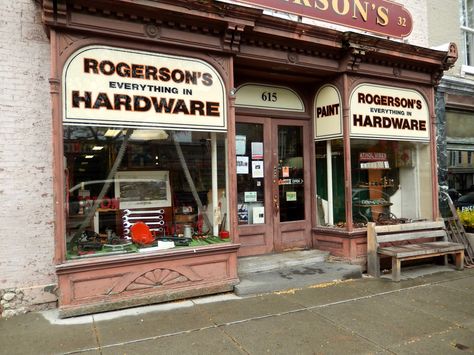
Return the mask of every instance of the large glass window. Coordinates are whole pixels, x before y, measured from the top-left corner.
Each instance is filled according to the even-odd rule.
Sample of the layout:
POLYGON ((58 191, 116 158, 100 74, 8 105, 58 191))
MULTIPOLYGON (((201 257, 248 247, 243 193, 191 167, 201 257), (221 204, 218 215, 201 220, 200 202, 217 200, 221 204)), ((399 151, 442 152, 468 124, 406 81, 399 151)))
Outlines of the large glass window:
POLYGON ((373 221, 382 224, 402 223, 410 220, 431 219, 433 215, 432 204, 432 187, 430 149, 428 144, 422 143, 376 140, 368 140, 352 139, 351 147, 352 181, 353 185, 352 192, 353 220, 357 227, 373 221))
POLYGON ((316 160, 317 198, 317 224, 324 226, 331 226, 335 225, 341 227, 345 227, 346 220, 345 213, 344 175, 343 140, 338 140, 315 142, 316 160))
POLYGON ((462 0, 462 11, 461 28, 463 32, 464 38, 465 60, 465 64, 469 66, 474 66, 474 0, 462 0))
POLYGON ((207 245, 222 242, 218 234, 227 227, 226 168, 226 136, 219 133, 111 128, 84 126, 64 126, 65 194, 67 210, 67 225, 66 229, 67 257, 72 258, 159 250, 174 247, 207 245))

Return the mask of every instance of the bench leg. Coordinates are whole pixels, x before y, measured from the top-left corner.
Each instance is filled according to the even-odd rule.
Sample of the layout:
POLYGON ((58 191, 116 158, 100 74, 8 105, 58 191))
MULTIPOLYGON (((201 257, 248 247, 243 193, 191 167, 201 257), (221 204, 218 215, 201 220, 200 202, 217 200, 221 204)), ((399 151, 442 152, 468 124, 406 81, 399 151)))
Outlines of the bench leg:
POLYGON ((443 265, 446 266, 448 265, 448 255, 444 255, 443 257, 442 255, 443 261, 443 265))
POLYGON ((368 264, 367 273, 371 276, 375 278, 379 278, 380 276, 380 256, 376 253, 374 254, 368 254, 368 264))
POLYGON ((460 252, 455 254, 455 261, 456 269, 459 270, 463 270, 464 268, 464 251, 462 251, 460 252))
POLYGON ((401 263, 400 259, 394 258, 396 257, 392 257, 392 280, 396 282, 400 282, 401 267, 401 263))

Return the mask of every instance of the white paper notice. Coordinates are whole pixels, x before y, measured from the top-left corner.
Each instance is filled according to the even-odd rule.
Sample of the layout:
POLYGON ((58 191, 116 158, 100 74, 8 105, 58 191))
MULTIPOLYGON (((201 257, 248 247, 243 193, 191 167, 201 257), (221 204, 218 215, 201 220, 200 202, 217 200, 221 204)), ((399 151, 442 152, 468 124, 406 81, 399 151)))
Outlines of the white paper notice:
POLYGON ((264 170, 263 168, 264 162, 260 160, 261 161, 252 161, 252 177, 255 178, 263 178, 264 176, 264 170))
POLYGON ((236 155, 245 155, 246 153, 246 136, 242 135, 237 135, 236 138, 236 155))
POLYGON ((252 142, 251 145, 251 149, 252 159, 263 159, 263 143, 261 142, 252 142))
POLYGON ((246 156, 237 156, 237 174, 248 174, 249 172, 249 158, 246 156))
POLYGON ((255 191, 244 192, 244 202, 256 202, 257 200, 257 192, 255 191))

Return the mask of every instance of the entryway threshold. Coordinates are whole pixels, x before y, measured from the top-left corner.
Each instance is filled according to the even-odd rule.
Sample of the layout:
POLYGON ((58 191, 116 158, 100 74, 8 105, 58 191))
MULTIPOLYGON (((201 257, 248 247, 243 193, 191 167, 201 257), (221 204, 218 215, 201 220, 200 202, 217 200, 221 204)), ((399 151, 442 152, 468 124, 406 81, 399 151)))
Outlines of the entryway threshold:
POLYGON ((360 266, 338 262, 330 262, 326 261, 329 253, 316 250, 309 250, 307 251, 301 251, 242 258, 239 259, 239 273, 240 283, 234 287, 234 293, 239 296, 243 296, 289 290, 297 288, 302 288, 338 280, 356 279, 362 277, 362 270, 360 266))

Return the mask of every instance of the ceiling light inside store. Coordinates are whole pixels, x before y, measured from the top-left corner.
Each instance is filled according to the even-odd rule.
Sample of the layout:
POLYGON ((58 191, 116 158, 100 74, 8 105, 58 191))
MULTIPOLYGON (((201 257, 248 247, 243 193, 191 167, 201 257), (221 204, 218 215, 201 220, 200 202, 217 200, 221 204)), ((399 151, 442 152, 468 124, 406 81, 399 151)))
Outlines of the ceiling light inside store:
POLYGON ((90 159, 94 158, 94 155, 85 155, 85 159, 90 159))
POLYGON ((103 149, 105 147, 103 146, 93 146, 92 150, 95 151, 99 151, 103 149))
POLYGON ((107 137, 115 137, 120 133, 121 133, 122 130, 120 129, 109 129, 105 132, 104 136, 107 137))
POLYGON ((130 138, 132 140, 165 140, 167 139, 169 135, 163 130, 135 130, 132 134, 130 138))

